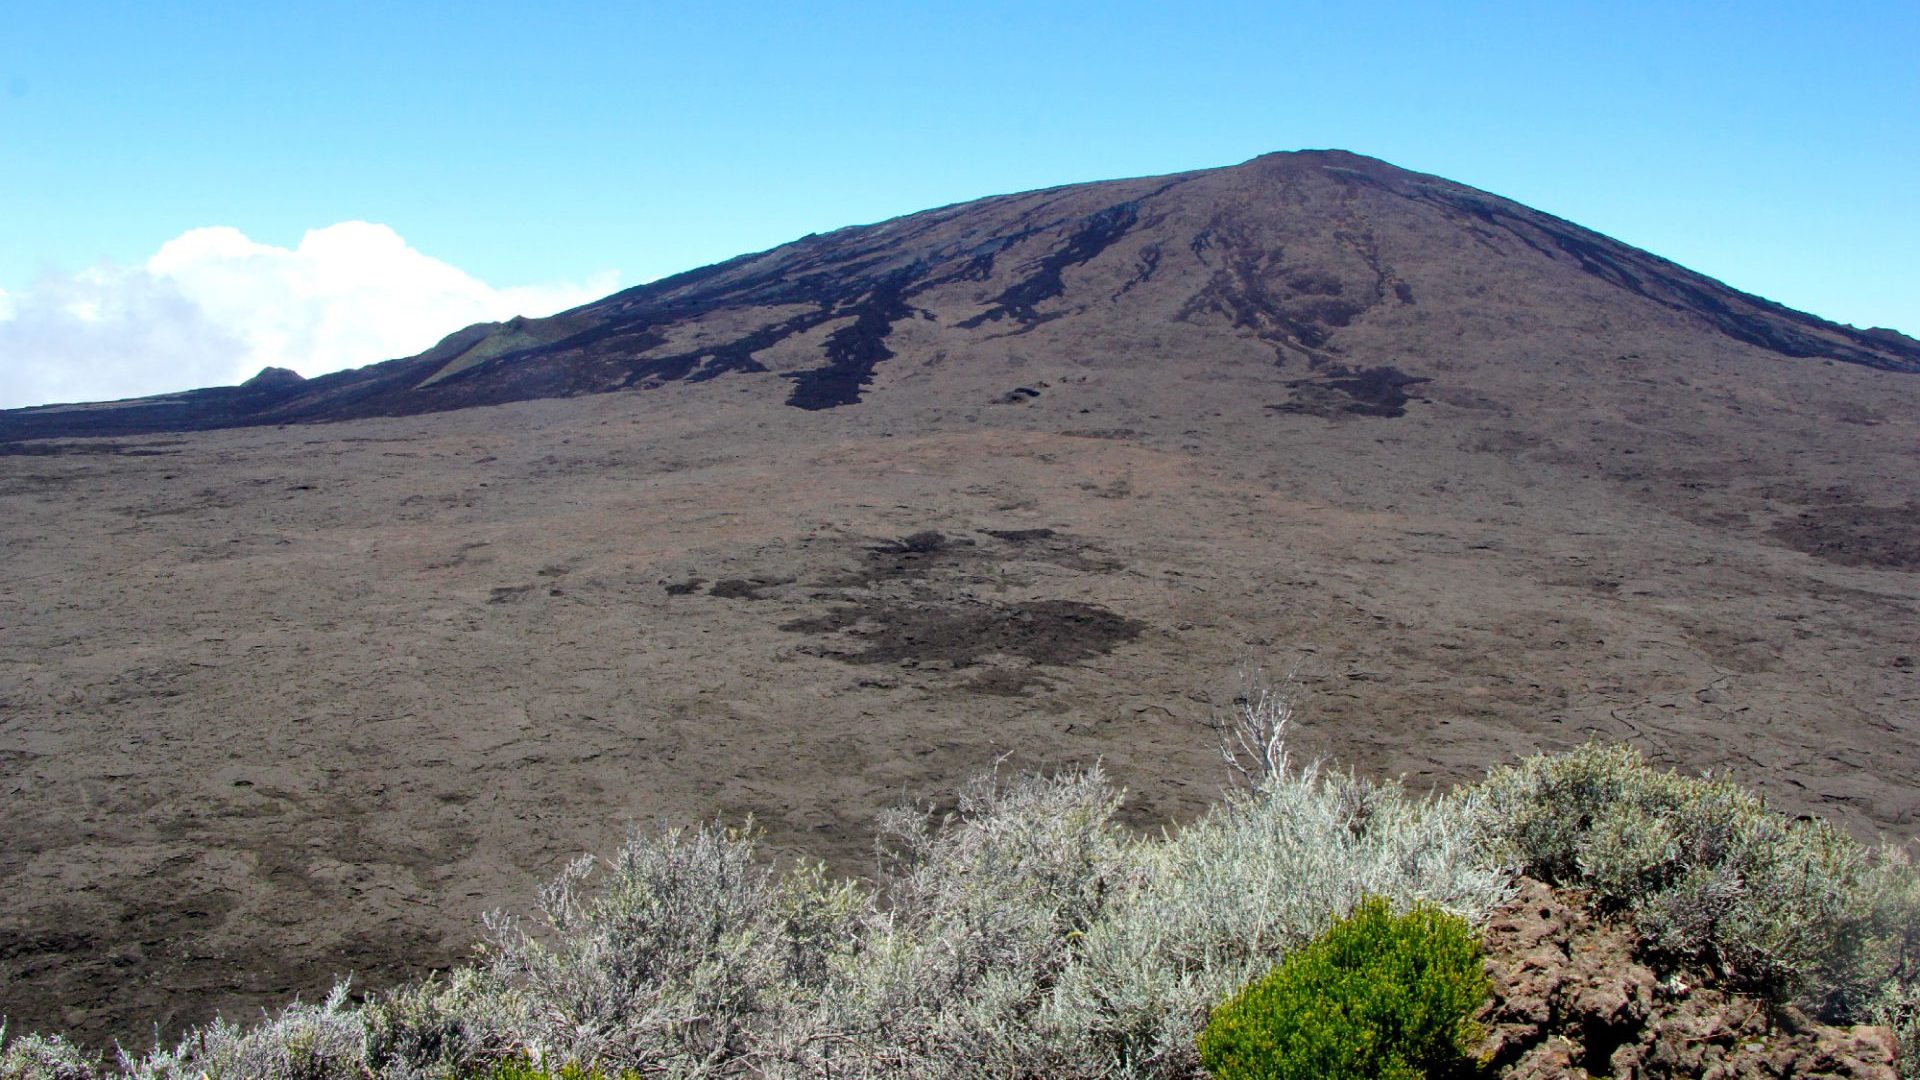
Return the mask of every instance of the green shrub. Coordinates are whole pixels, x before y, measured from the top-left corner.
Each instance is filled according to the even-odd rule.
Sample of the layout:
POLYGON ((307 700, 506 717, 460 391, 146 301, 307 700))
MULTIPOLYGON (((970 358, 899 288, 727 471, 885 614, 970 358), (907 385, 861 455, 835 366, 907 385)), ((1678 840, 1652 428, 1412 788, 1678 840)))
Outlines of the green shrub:
POLYGON ((497 1061, 485 1072, 476 1075, 472 1080, 639 1080, 639 1073, 629 1068, 614 1073, 598 1067, 586 1068, 570 1061, 555 1071, 539 1067, 524 1057, 508 1057, 502 1061, 497 1061))
POLYGON ((599 1068, 585 1068, 572 1062, 555 1071, 546 1070, 524 1057, 513 1057, 498 1062, 485 1072, 478 1075, 474 1080, 639 1080, 639 1073, 630 1070, 611 1074, 599 1068))
POLYGON ((1464 1065, 1468 1048, 1481 1038, 1473 1016, 1491 992, 1478 943, 1464 919, 1424 905, 1396 917, 1383 898, 1371 898, 1317 939, 1289 956, 1272 972, 1217 1008, 1198 1042, 1202 1064, 1221 1080, 1416 1080, 1464 1065))

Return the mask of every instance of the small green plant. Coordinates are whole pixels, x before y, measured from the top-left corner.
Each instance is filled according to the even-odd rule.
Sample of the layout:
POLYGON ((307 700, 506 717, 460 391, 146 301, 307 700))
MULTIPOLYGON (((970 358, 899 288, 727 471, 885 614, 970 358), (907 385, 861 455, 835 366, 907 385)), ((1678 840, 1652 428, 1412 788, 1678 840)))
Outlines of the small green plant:
POLYGON ((524 1056, 516 1056, 496 1062, 489 1070, 479 1075, 475 1080, 639 1080, 640 1074, 632 1070, 610 1073, 597 1067, 585 1068, 576 1063, 568 1063, 556 1071, 550 1071, 542 1068, 524 1056))
POLYGON ((1287 957, 1276 969, 1216 1008, 1197 1042, 1202 1063, 1220 1080, 1411 1080, 1444 1074, 1467 1063, 1467 1050, 1482 1037, 1472 1017, 1491 991, 1477 940, 1464 919, 1425 905, 1395 916, 1384 898, 1370 898, 1317 939, 1287 957))

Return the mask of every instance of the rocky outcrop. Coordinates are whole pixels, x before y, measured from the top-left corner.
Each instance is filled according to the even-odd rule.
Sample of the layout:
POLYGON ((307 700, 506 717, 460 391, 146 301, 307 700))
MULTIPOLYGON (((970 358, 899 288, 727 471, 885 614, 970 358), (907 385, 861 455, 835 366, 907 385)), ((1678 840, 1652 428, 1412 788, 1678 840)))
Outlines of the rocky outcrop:
POLYGON ((1494 916, 1486 931, 1487 965, 1494 985, 1493 1000, 1480 1017, 1489 1031, 1486 1052, 1497 1075, 1510 1080, 1551 1080, 1604 1076, 1630 1080, 1677 1078, 1750 1080, 1815 1077, 1897 1080, 1894 1039, 1886 1028, 1827 1026, 1745 995, 1722 990, 1707 973, 1659 972, 1641 957, 1638 936, 1628 921, 1598 918, 1577 901, 1538 882, 1526 881, 1517 897, 1494 916))

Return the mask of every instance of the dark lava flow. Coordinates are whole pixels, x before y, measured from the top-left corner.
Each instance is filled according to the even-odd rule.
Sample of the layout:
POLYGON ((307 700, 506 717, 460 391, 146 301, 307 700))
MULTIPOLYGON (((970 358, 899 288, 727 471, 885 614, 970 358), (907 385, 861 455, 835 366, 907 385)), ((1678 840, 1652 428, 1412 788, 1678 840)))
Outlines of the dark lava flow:
POLYGON ((1091 659, 1137 637, 1146 628, 1143 622, 1121 616, 1101 606, 1076 601, 1048 600, 1004 604, 987 602, 915 603, 875 599, 840 605, 824 614, 788 622, 780 628, 792 632, 850 637, 865 644, 854 652, 824 649, 823 654, 854 664, 943 664, 955 668, 971 667, 996 654, 1022 659, 1034 664, 1060 666, 1091 659))

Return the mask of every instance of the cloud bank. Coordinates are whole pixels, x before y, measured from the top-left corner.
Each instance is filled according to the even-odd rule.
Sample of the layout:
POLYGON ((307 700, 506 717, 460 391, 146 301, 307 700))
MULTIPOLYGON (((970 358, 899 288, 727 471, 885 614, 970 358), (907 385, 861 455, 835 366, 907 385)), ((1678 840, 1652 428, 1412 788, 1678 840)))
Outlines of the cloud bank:
POLYGON ((105 264, 76 273, 47 275, 18 294, 0 291, 0 407, 131 397, 242 381, 266 366, 288 367, 308 377, 420 352, 454 329, 476 322, 545 315, 604 296, 617 288, 617 275, 609 270, 585 282, 496 288, 415 249, 386 225, 352 221, 312 230, 292 249, 258 243, 232 227, 193 229, 166 243, 138 268, 105 264))

